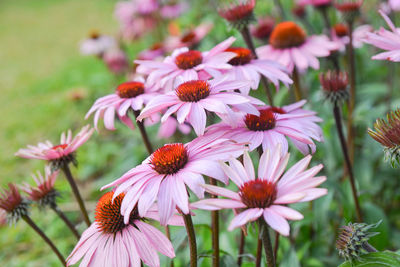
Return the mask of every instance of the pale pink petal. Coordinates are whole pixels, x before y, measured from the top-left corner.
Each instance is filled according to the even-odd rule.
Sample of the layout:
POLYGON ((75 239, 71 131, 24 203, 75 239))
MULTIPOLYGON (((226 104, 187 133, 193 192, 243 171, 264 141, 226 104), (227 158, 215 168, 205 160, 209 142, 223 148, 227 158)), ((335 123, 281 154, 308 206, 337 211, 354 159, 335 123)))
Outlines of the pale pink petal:
POLYGON ((263 209, 257 208, 251 208, 242 212, 236 216, 234 218, 231 222, 228 228, 229 231, 231 231, 235 228, 242 226, 251 221, 254 221, 260 217, 263 213, 263 209))
POLYGON ((282 235, 284 236, 288 236, 289 235, 290 227, 287 221, 280 215, 274 211, 270 209, 266 208, 263 213, 265 221, 271 226, 271 228, 278 232, 282 235))

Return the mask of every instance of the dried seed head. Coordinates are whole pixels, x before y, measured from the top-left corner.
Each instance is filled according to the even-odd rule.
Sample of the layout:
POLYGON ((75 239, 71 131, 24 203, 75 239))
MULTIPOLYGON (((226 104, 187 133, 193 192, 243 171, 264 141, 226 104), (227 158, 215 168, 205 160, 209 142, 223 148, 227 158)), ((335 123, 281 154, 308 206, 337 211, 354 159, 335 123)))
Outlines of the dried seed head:
POLYGON ((218 11, 219 15, 228 21, 231 25, 233 27, 239 30, 242 30, 255 20, 253 11, 257 0, 219 0, 217 6, 218 11))
POLYGON ((350 96, 347 90, 348 84, 348 76, 346 72, 333 71, 329 70, 329 71, 320 74, 319 78, 323 91, 323 93, 326 99, 333 103, 342 102, 346 100, 350 96))
POLYGON ((9 189, 4 189, 0 194, 0 208, 4 210, 7 214, 7 219, 9 223, 16 223, 20 218, 29 214, 29 202, 23 198, 22 198, 16 185, 12 183, 8 184, 9 189))

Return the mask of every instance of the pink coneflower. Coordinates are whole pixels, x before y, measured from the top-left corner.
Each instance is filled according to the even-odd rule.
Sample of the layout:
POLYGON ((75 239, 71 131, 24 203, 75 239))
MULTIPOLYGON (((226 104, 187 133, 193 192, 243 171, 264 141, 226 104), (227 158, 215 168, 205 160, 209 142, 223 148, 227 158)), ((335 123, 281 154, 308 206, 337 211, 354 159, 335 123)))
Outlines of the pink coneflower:
MULTIPOLYGON (((242 28, 248 25, 254 18, 253 11, 257 0, 229 0, 224 3, 219 3, 218 7, 218 11, 219 15, 225 19, 234 27, 240 30, 242 28)), ((224 1, 219 1, 222 2, 224 1)))
POLYGON ((143 107, 146 104, 157 95, 152 89, 145 85, 143 78, 138 78, 134 81, 124 82, 117 87, 114 94, 112 94, 99 98, 94 104, 88 112, 85 117, 86 120, 90 115, 94 113, 94 125, 97 130, 99 118, 103 118, 106 129, 111 130, 115 130, 114 121, 116 116, 126 125, 132 129, 135 129, 131 119, 128 115, 130 111, 140 111, 143 107))
POLYGON ((251 34, 258 39, 266 41, 268 41, 271 34, 275 25, 275 22, 273 18, 267 17, 265 18, 263 18, 259 19, 256 25, 251 25, 250 28, 251 34))
POLYGON ((288 152, 288 142, 286 138, 290 138, 303 154, 309 154, 309 147, 313 153, 315 150, 315 145, 312 139, 322 142, 322 135, 320 127, 314 123, 322 120, 315 116, 315 112, 300 109, 305 104, 305 100, 282 108, 276 107, 271 107, 267 106, 259 108, 260 116, 249 114, 238 114, 235 121, 236 125, 224 121, 213 125, 206 129, 206 134, 217 132, 237 142, 244 143, 248 143, 250 151, 262 146, 263 151, 274 148, 279 143, 282 147, 282 153, 288 152))
POLYGON ((379 48, 388 51, 376 55, 371 58, 377 60, 387 60, 396 62, 400 62, 400 29, 395 27, 395 26, 392 22, 389 17, 380 10, 380 14, 385 20, 391 30, 391 32, 381 27, 378 32, 372 33, 368 33, 364 41, 365 42, 379 48))
POLYGON ((296 3, 298 3, 298 5, 313 5, 313 6, 318 8, 319 7, 326 7, 331 5, 332 4, 332 0, 300 0, 296 3))
POLYGON ((123 202, 121 208, 121 213, 125 216, 131 213, 134 207, 138 206, 139 215, 146 214, 147 210, 157 199, 161 224, 165 225, 170 217, 171 217, 176 206, 185 214, 189 214, 188 192, 186 186, 188 186, 195 195, 200 198, 204 198, 204 189, 199 185, 205 183, 204 179, 202 175, 206 175, 226 183, 227 179, 217 161, 225 161, 231 157, 237 157, 243 153, 243 145, 231 142, 221 136, 221 133, 199 137, 186 144, 178 143, 164 145, 153 153, 140 165, 132 169, 115 181, 103 187, 102 189, 110 187, 117 186, 115 193, 126 192, 126 197, 123 202))
POLYGON ((400 11, 400 0, 389 0, 388 2, 389 6, 392 10, 396 12, 400 11))
POLYGON ((28 216, 28 202, 22 198, 16 185, 12 183, 9 183, 8 186, 9 189, 3 189, 0 193, 0 209, 2 209, 6 212, 7 216, 7 220, 11 223, 15 223, 24 216, 28 216))
POLYGON ((188 3, 184 2, 170 1, 172 3, 168 3, 162 6, 160 10, 160 14, 163 18, 170 19, 176 18, 178 17, 184 12, 188 9, 188 3))
POLYGON ((89 139, 95 129, 91 129, 89 125, 83 127, 79 133, 73 138, 71 130, 69 130, 67 134, 62 133, 60 140, 60 144, 54 146, 49 140, 44 143, 38 143, 37 147, 29 145, 26 149, 19 149, 15 155, 21 157, 25 158, 38 159, 49 161, 53 169, 54 170, 59 169, 62 165, 67 164, 71 162, 76 164, 74 152, 89 139))
POLYGON ((156 43, 149 48, 140 52, 137 56, 137 59, 142 60, 154 60, 158 58, 161 58, 164 54, 166 49, 163 43, 156 43))
MULTIPOLYGON (((334 25, 332 31, 332 40, 340 45, 340 46, 339 50, 344 51, 345 47, 349 42, 349 38, 348 34, 349 34, 348 26, 344 24, 339 23, 339 24, 334 25)), ((362 25, 353 30, 353 47, 356 48, 361 48, 363 45, 363 41, 367 35, 368 32, 372 32, 373 30, 372 26, 368 25, 362 25)))
POLYGON ((211 30, 213 28, 213 24, 208 22, 201 24, 193 29, 190 30, 185 32, 181 35, 179 36, 172 36, 168 38, 165 42, 165 45, 168 51, 171 51, 175 49, 183 47, 187 47, 190 49, 194 49, 203 39, 211 30))
POLYGON ((104 62, 110 71, 115 74, 121 74, 127 71, 129 65, 127 56, 125 52, 118 48, 114 49, 112 49, 105 52, 103 56, 103 58, 104 62))
POLYGON ((207 52, 202 52, 185 48, 176 49, 171 56, 166 57, 163 62, 142 60, 135 60, 135 63, 139 64, 136 72, 148 75, 147 82, 151 86, 155 85, 158 88, 162 88, 167 91, 172 90, 176 77, 181 76, 194 76, 201 79, 218 76, 220 75, 222 70, 230 69, 232 66, 226 63, 236 55, 234 53, 226 52, 224 51, 235 41, 235 37, 230 37, 207 52))
POLYGON ((35 188, 26 183, 21 188, 24 192, 28 194, 28 198, 32 201, 37 202, 39 206, 43 208, 47 206, 56 207, 56 199, 59 195, 59 193, 54 187, 55 181, 60 171, 51 172, 50 168, 46 165, 45 172, 45 176, 43 176, 38 170, 37 175, 32 175, 33 178, 36 184, 35 188))
POLYGON ((231 221, 228 229, 232 230, 235 228, 240 227, 261 217, 276 231, 285 236, 289 235, 290 228, 287 220, 299 220, 303 219, 303 215, 285 205, 289 204, 310 201, 327 194, 327 189, 321 188, 315 188, 326 180, 325 176, 314 176, 323 168, 322 164, 306 169, 310 162, 312 157, 308 156, 297 163, 284 173, 286 167, 289 159, 289 153, 281 154, 280 145, 271 150, 266 150, 260 158, 257 177, 255 174, 254 167, 250 157, 247 152, 244 153, 243 164, 234 158, 229 161, 230 165, 222 164, 222 167, 225 173, 239 188, 239 192, 234 192, 228 189, 210 185, 203 185, 206 191, 229 199, 223 199, 213 198, 201 200, 191 204, 192 207, 209 210, 232 209, 245 209, 231 221))
POLYGON ((114 192, 108 192, 101 197, 97 204, 95 214, 95 220, 83 234, 81 238, 67 259, 67 266, 73 265, 82 259, 80 266, 107 267, 114 266, 122 267, 141 266, 141 261, 150 266, 160 266, 160 260, 157 251, 171 258, 175 257, 174 249, 170 241, 156 228, 145 222, 145 216, 139 216, 137 208, 133 209, 128 215, 126 222, 120 212, 121 204, 126 197, 124 193, 118 195, 113 197, 114 192))
POLYGON ((176 111, 178 123, 183 124, 186 120, 194 129, 197 135, 202 135, 206 126, 207 120, 206 111, 214 112, 220 116, 232 114, 231 105, 247 112, 258 114, 257 109, 252 105, 263 105, 263 103, 257 99, 234 92, 223 92, 229 90, 241 89, 246 86, 249 86, 250 82, 244 81, 227 81, 227 76, 211 80, 194 80, 189 77, 189 79, 179 79, 175 90, 156 97, 149 102, 143 110, 138 118, 138 120, 148 117, 168 107, 161 120, 163 122, 176 111))
POLYGON ((270 37, 270 44, 265 46, 260 47, 256 50, 261 59, 269 59, 278 62, 287 67, 291 73, 295 67, 301 72, 305 71, 308 67, 315 69, 319 69, 319 64, 318 57, 325 57, 329 55, 331 51, 337 49, 337 44, 330 41, 328 37, 323 35, 307 37, 306 33, 302 28, 292 21, 287 21, 278 24, 274 29, 270 37))
POLYGON ((86 55, 93 55, 101 57, 105 52, 117 46, 117 42, 116 41, 113 37, 105 35, 101 35, 97 32, 93 31, 88 39, 84 40, 80 43, 80 50, 81 54, 86 55))
POLYGON ((243 47, 232 47, 225 50, 228 52, 232 52, 236 54, 236 56, 228 62, 234 67, 226 72, 229 80, 247 80, 252 81, 250 85, 242 88, 240 92, 247 95, 251 89, 256 90, 258 87, 260 82, 261 76, 264 76, 270 81, 274 84, 277 90, 279 89, 279 81, 283 82, 286 86, 293 83, 287 74, 287 69, 280 64, 274 61, 262 59, 255 59, 252 54, 251 50, 243 47))

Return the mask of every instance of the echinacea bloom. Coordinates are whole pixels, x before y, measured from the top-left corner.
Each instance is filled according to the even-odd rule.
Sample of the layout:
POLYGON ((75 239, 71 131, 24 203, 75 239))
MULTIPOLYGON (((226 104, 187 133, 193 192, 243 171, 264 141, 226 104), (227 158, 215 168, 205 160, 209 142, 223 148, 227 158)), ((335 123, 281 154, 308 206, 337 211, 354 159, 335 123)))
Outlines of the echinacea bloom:
POLYGON ((145 80, 142 78, 136 78, 136 80, 122 83, 116 88, 115 93, 97 99, 94 104, 88 112, 85 117, 86 120, 90 115, 94 113, 94 126, 97 130, 98 124, 98 120, 103 117, 105 128, 109 130, 115 130, 114 120, 116 116, 120 119, 119 120, 132 129, 134 129, 134 124, 129 116, 129 112, 134 111, 139 112, 143 107, 146 104, 157 95, 152 89, 145 85, 145 80))
POLYGON ((322 88, 323 89, 323 93, 326 99, 333 103, 342 102, 348 99, 349 95, 348 88, 348 77, 347 73, 343 72, 333 71, 330 70, 325 73, 321 73, 319 77, 322 88))
POLYGON ((231 37, 206 52, 202 52, 195 50, 190 50, 185 47, 174 50, 171 56, 166 57, 162 62, 145 60, 135 60, 135 63, 139 64, 136 72, 148 75, 147 82, 148 85, 158 88, 162 88, 167 92, 173 89, 175 79, 179 76, 193 76, 197 79, 206 79, 212 77, 220 76, 222 71, 233 67, 227 62, 234 57, 235 53, 225 52, 225 50, 235 41, 235 37, 231 37))
POLYGON ((218 3, 218 11, 219 15, 225 19, 234 27, 240 30, 254 20, 254 16, 253 11, 257 0, 228 0, 226 1, 219 1, 222 3, 218 3))
POLYGON ((194 208, 210 210, 231 209, 240 209, 241 211, 231 222, 228 228, 229 231, 261 218, 274 230, 285 236, 289 235, 290 227, 287 220, 299 220, 303 219, 303 215, 297 211, 286 206, 288 204, 311 201, 327 194, 327 189, 323 188, 316 188, 326 180, 326 176, 315 176, 323 167, 322 163, 307 170, 312 157, 308 156, 295 164, 284 174, 290 155, 286 152, 281 155, 280 146, 276 146, 273 150, 265 150, 260 159, 258 169, 258 175, 256 176, 253 164, 251 159, 247 152, 244 153, 243 164, 236 159, 232 158, 229 162, 229 166, 226 164, 221 164, 225 173, 239 188, 238 192, 212 185, 203 185, 206 191, 212 194, 224 197, 225 198, 213 198, 201 200, 190 205, 194 208))
POLYGON ((275 25, 275 23, 274 19, 267 17, 266 18, 262 18, 258 20, 257 24, 253 25, 250 26, 250 31, 252 35, 258 39, 268 41, 271 34, 275 25))
POLYGON ((184 1, 170 1, 170 3, 167 2, 167 3, 162 6, 160 10, 160 14, 163 18, 170 19, 176 18, 178 17, 184 12, 188 9, 188 3, 184 1))
POLYGON ((211 30, 213 28, 213 24, 208 22, 205 22, 194 28, 183 33, 182 35, 178 36, 172 36, 167 38, 165 42, 165 45, 168 51, 171 51, 175 49, 183 47, 187 47, 190 49, 195 49, 195 48, 211 30))
POLYGON ((157 251, 171 258, 175 257, 174 249, 170 241, 157 229, 146 222, 146 214, 143 217, 138 214, 137 208, 133 209, 128 215, 128 219, 124 224, 124 217, 120 213, 121 204, 126 196, 122 193, 114 196, 114 192, 107 192, 98 201, 95 212, 95 220, 83 234, 81 238, 67 259, 67 266, 73 265, 82 259, 80 266, 95 267, 137 267, 141 266, 141 261, 152 267, 157 267, 161 265, 157 251))
POLYGON ((246 114, 238 114, 234 125, 226 120, 211 126, 206 129, 206 135, 210 133, 218 133, 222 134, 226 137, 240 143, 247 143, 250 151, 262 146, 263 151, 274 148, 276 145, 280 144, 282 148, 282 153, 288 152, 288 143, 287 138, 290 138, 295 145, 303 154, 314 153, 316 148, 312 139, 319 141, 323 140, 321 128, 316 123, 322 120, 315 116, 315 112, 304 110, 301 108, 305 103, 305 101, 300 101, 296 103, 282 108, 265 106, 259 108, 260 115, 246 114))
MULTIPOLYGON (((121 215, 128 216, 137 204, 140 217, 144 215, 152 204, 157 200, 161 224, 165 225, 173 213, 175 206, 179 208, 183 214, 189 214, 188 191, 186 185, 199 198, 204 198, 204 190, 200 185, 205 183, 203 176, 204 175, 214 178, 222 182, 227 183, 228 181, 220 166, 217 161, 222 161, 227 160, 231 157, 238 157, 243 153, 244 145, 235 143, 218 134, 200 136, 187 144, 177 143, 164 145, 153 153, 140 165, 132 169, 115 181, 103 187, 102 189, 110 187, 116 186, 115 193, 126 192, 126 196, 121 206, 121 215)), ((127 222, 127 216, 124 221, 127 222)))
POLYGON ((9 183, 8 186, 9 189, 3 189, 0 193, 0 209, 3 209, 7 214, 7 219, 10 223, 14 223, 23 217, 28 215, 28 209, 29 205, 27 201, 21 196, 18 189, 16 185, 12 183, 9 183))
POLYGON ((391 162, 392 166, 394 166, 396 162, 400 165, 400 109, 391 112, 387 114, 387 120, 382 119, 378 118, 374 124, 375 131, 371 129, 368 130, 369 135, 383 146, 385 154, 385 158, 391 162))
POLYGON ((81 54, 86 55, 93 55, 101 57, 105 52, 117 46, 117 42, 116 41, 113 37, 105 35, 101 35, 96 32, 92 32, 89 39, 83 40, 80 44, 80 50, 81 54))
POLYGON ((240 89, 241 93, 248 95, 250 89, 256 90, 258 87, 260 82, 261 76, 265 77, 274 84, 277 90, 279 89, 279 81, 283 82, 288 88, 288 85, 294 83, 287 74, 287 69, 282 65, 274 61, 263 59, 257 59, 253 57, 251 50, 243 47, 230 47, 225 51, 235 53, 236 57, 232 58, 228 63, 234 67, 228 71, 224 74, 227 75, 229 80, 247 80, 252 81, 250 85, 240 89))
POLYGON ((387 51, 376 55, 371 58, 377 60, 387 60, 395 62, 400 62, 400 29, 395 27, 395 26, 392 22, 389 17, 380 10, 379 12, 386 22, 391 30, 391 31, 381 28, 375 33, 367 33, 366 37, 363 41, 367 43, 387 51))
POLYGON ((46 166, 44 176, 38 171, 36 175, 32 175, 33 178, 37 186, 31 186, 26 183, 20 188, 26 193, 27 193, 30 200, 38 203, 40 207, 45 208, 43 207, 49 206, 53 208, 56 206, 56 199, 59 195, 59 193, 54 187, 55 182, 58 175, 60 171, 51 172, 50 167, 46 166))
MULTIPOLYGON (((349 44, 349 30, 347 25, 343 24, 337 24, 333 26, 332 33, 332 37, 333 41, 339 44, 340 46, 339 50, 344 51, 346 45, 349 44)), ((363 41, 366 37, 368 32, 372 32, 373 30, 372 26, 368 25, 362 25, 356 28, 355 28, 352 34, 353 38, 353 47, 356 48, 360 48, 362 47, 364 43, 363 41)))
POLYGON ((121 74, 127 71, 129 65, 127 56, 125 52, 118 48, 117 48, 106 51, 103 56, 103 58, 104 62, 110 71, 115 74, 121 74))
POLYGON ((174 113, 177 112, 177 121, 181 124, 186 121, 191 124, 198 136, 203 135, 207 120, 206 111, 215 112, 218 116, 229 115, 233 112, 229 106, 233 106, 244 111, 254 114, 259 114, 254 105, 263 105, 264 103, 254 98, 234 92, 223 92, 229 90, 241 89, 246 86, 249 86, 250 82, 236 80, 228 81, 226 77, 209 80, 186 79, 178 79, 175 90, 156 97, 147 104, 138 117, 138 120, 148 117, 168 107, 161 120, 163 122, 174 113))
POLYGON ((330 55, 330 51, 335 50, 338 48, 336 43, 330 41, 328 37, 324 35, 314 36, 307 36, 305 31, 297 24, 291 21, 286 21, 276 25, 270 37, 270 44, 268 45, 257 48, 257 53, 260 58, 276 61, 287 67, 290 72, 293 72, 295 66, 300 72, 304 72, 309 67, 315 69, 319 69, 320 64, 317 58, 320 57, 326 57, 330 55))
POLYGON ((392 10, 397 12, 400 11, 400 0, 389 0, 388 3, 389 5, 392 10))
POLYGON ((37 147, 28 145, 26 149, 19 149, 15 155, 23 158, 38 159, 49 161, 53 170, 57 170, 64 165, 71 162, 76 165, 75 155, 75 151, 88 140, 95 129, 91 129, 89 125, 83 127, 79 133, 73 138, 71 130, 69 129, 67 134, 63 133, 61 134, 60 143, 57 145, 53 145, 49 140, 44 143, 38 143, 37 147))

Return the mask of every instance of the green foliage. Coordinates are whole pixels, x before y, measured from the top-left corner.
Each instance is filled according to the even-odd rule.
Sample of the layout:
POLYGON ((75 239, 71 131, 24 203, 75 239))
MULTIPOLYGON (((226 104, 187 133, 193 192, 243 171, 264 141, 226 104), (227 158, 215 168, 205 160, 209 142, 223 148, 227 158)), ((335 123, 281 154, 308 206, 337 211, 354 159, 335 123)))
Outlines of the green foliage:
POLYGON ((384 252, 377 252, 371 253, 361 256, 361 260, 352 263, 348 262, 343 263, 338 267, 375 267, 380 266, 385 267, 383 266, 392 267, 399 267, 400 265, 400 255, 397 254, 392 252, 386 251, 384 252))

